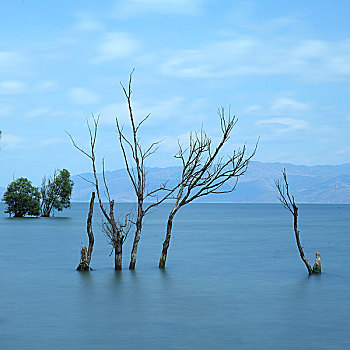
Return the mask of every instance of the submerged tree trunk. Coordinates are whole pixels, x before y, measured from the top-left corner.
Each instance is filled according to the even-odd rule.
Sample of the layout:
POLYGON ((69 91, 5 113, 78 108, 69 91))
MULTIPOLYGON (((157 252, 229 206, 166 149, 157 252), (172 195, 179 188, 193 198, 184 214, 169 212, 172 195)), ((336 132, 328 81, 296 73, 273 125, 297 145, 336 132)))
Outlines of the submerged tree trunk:
POLYGON ((137 226, 133 243, 130 262, 129 267, 130 270, 134 270, 136 265, 136 260, 138 244, 140 240, 141 231, 142 227, 142 218, 140 222, 138 220, 137 225, 137 226))
POLYGON ((275 180, 275 184, 280 196, 278 198, 284 207, 292 213, 293 217, 293 221, 295 237, 297 246, 300 256, 306 267, 308 271, 309 275, 321 273, 321 260, 320 255, 317 251, 316 256, 316 260, 312 269, 309 262, 306 258, 304 254, 302 245, 301 245, 298 228, 298 208, 295 203, 294 196, 290 194, 289 189, 289 184, 288 184, 286 171, 285 168, 282 172, 283 177, 283 181, 275 180))
POLYGON ((316 256, 315 263, 313 267, 312 272, 315 274, 320 274, 321 272, 321 260, 320 253, 318 252, 316 252, 316 256))
POLYGON ((170 243, 172 228, 173 223, 173 219, 176 213, 177 209, 175 210, 173 209, 169 215, 167 223, 167 226, 166 237, 163 243, 163 247, 160 258, 159 264, 159 268, 164 269, 165 267, 167 255, 167 253, 170 243))
POLYGON ((122 241, 120 240, 116 245, 114 250, 115 252, 115 270, 122 270, 122 241))
POLYGON ((296 241, 300 256, 302 260, 306 266, 307 269, 310 276, 313 272, 311 266, 309 262, 306 258, 304 254, 303 249, 300 242, 299 233, 297 224, 298 210, 297 206, 294 203, 293 207, 294 211, 293 215, 294 219, 294 229, 296 241))
POLYGON ((95 196, 95 192, 92 192, 89 208, 88 216, 87 221, 87 231, 89 242, 88 248, 86 248, 81 242, 81 257, 77 270, 91 270, 90 265, 92 254, 94 242, 94 237, 92 228, 92 224, 93 208, 95 196))
POLYGON ((87 232, 89 240, 89 243, 87 253, 87 260, 89 265, 90 265, 92 254, 94 243, 94 237, 92 227, 92 220, 94 205, 95 196, 95 192, 92 192, 89 208, 89 211, 87 221, 87 232))
POLYGON ((87 249, 83 244, 81 241, 81 256, 79 264, 76 269, 80 271, 81 270, 86 271, 90 270, 90 267, 88 262, 87 261, 87 249))

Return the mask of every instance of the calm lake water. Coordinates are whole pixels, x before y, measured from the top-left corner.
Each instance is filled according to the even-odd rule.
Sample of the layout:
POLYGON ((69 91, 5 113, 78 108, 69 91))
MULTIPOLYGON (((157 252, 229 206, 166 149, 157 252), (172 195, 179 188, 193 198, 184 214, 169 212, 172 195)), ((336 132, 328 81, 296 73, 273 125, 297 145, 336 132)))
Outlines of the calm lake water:
MULTIPOLYGON (((82 274, 75 270, 80 258, 80 241, 87 242, 85 223, 88 203, 74 203, 72 208, 53 218, 16 219, 5 217, 4 204, 0 206, 0 349, 212 349, 350 349, 350 205, 300 205, 300 230, 306 256, 313 263, 316 250, 321 253, 323 274, 309 277, 299 257, 293 235, 291 215, 279 205, 259 204, 195 204, 184 208, 176 217, 166 270, 161 272, 157 267, 165 228, 165 219, 170 207, 165 204, 146 218, 140 243, 136 272, 127 270, 132 235, 124 247, 124 271, 114 272, 110 246, 100 231, 101 219, 99 212, 95 209, 94 220, 96 242, 91 265, 96 270, 82 274)), ((130 205, 121 203, 118 210, 125 211, 130 205)))

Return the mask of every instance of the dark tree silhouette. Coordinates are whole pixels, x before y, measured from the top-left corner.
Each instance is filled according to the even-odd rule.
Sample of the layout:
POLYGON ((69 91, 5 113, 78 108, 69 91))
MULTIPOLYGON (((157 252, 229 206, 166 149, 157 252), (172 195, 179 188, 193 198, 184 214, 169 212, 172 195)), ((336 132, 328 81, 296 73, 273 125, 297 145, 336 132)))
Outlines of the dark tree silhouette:
POLYGON ((300 240, 300 233, 298 229, 298 207, 296 206, 294 196, 290 194, 289 185, 287 179, 286 168, 282 172, 283 180, 275 180, 275 184, 279 194, 278 198, 286 210, 287 209, 292 214, 293 218, 293 225, 296 242, 297 246, 300 256, 306 267, 308 271, 309 275, 316 273, 316 274, 321 273, 321 261, 320 254, 316 251, 316 259, 313 268, 311 266, 308 260, 305 256, 303 250, 300 240))
POLYGON ((89 243, 87 249, 81 242, 81 257, 77 270, 91 270, 90 265, 92 254, 94 243, 94 237, 92 227, 92 220, 94 204, 95 196, 95 192, 92 192, 89 208, 88 216, 87 221, 87 232, 89 243))
MULTIPOLYGON (((128 235, 128 231, 123 230, 126 226, 117 219, 115 218, 114 207, 115 202, 110 195, 105 176, 104 158, 102 162, 103 169, 102 173, 104 186, 104 191, 107 197, 109 209, 106 209, 103 204, 102 199, 100 185, 98 179, 96 167, 96 159, 95 150, 97 135, 99 120, 100 116, 96 117, 92 114, 93 125, 92 129, 88 121, 87 123, 90 139, 90 151, 85 151, 76 144, 72 136, 67 132, 75 148, 76 148, 91 160, 93 175, 93 181, 83 178, 86 181, 92 184, 96 191, 97 196, 100 208, 106 221, 106 224, 111 231, 111 235, 113 236, 113 247, 115 254, 114 261, 115 259, 115 270, 122 270, 122 247, 128 235)), ((129 222, 129 213, 125 217, 125 221, 129 222)))
POLYGON ((158 148, 159 141, 153 143, 146 148, 142 147, 139 136, 139 130, 142 124, 149 118, 149 114, 137 124, 135 120, 132 107, 131 98, 132 92, 131 88, 132 84, 132 72, 129 77, 128 87, 126 88, 121 84, 125 96, 127 101, 131 130, 131 136, 129 139, 116 117, 117 130, 127 172, 133 187, 137 200, 137 212, 135 226, 136 224, 135 234, 131 254, 129 269, 135 269, 138 245, 141 235, 143 220, 146 214, 153 208, 163 202, 170 197, 174 189, 168 189, 166 183, 162 184, 157 188, 149 190, 147 187, 145 162, 147 158, 155 152, 158 148), (145 201, 153 201, 149 204, 145 205, 145 201))
POLYGON ((159 268, 165 268, 166 259, 171 237, 173 221, 175 215, 181 207, 201 197, 211 194, 219 194, 232 192, 235 189, 239 179, 246 171, 250 160, 255 155, 257 144, 251 155, 246 156, 246 145, 233 151, 231 155, 227 156, 221 156, 222 150, 229 139, 231 132, 237 121, 235 117, 230 115, 230 110, 226 118, 224 108, 220 108, 218 112, 220 120, 222 135, 219 143, 215 146, 212 145, 212 140, 203 129, 199 133, 190 133, 189 143, 188 147, 184 149, 179 141, 179 150, 175 157, 181 160, 182 168, 181 179, 174 195, 175 199, 174 205, 168 217, 165 240, 164 241, 159 263, 159 268))

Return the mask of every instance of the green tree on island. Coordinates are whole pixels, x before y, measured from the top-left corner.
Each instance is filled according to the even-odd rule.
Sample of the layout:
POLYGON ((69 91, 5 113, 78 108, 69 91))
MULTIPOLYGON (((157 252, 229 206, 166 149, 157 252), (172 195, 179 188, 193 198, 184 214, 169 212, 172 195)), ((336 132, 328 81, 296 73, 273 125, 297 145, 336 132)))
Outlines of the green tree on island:
POLYGON ((14 214, 14 217, 23 217, 26 215, 39 216, 41 211, 40 208, 40 193, 38 188, 34 187, 31 182, 26 178, 21 177, 9 184, 6 191, 3 196, 2 200, 7 204, 7 209, 4 213, 14 214))
POLYGON ((51 213, 55 209, 61 211, 65 208, 70 208, 70 199, 72 191, 73 186, 73 182, 70 178, 70 172, 66 169, 55 171, 53 177, 48 178, 44 177, 41 187, 41 195, 42 199, 41 208, 41 217, 49 217, 51 213))

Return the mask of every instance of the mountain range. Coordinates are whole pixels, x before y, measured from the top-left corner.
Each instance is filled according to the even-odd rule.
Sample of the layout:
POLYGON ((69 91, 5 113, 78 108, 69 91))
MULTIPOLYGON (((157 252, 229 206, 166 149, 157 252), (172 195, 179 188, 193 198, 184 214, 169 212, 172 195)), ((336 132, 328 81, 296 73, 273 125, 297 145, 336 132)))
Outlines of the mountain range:
MULTIPOLYGON (((338 165, 318 165, 314 166, 296 165, 285 163, 265 163, 251 160, 247 171, 240 179, 236 188, 232 193, 202 197, 199 201, 206 202, 261 203, 278 203, 274 180, 281 178, 281 170, 286 169, 291 191, 298 203, 325 203, 350 204, 350 163, 338 165)), ((125 168, 113 171, 106 171, 106 178, 110 191, 111 196, 115 198, 120 202, 135 202, 135 197, 125 168)), ((147 168, 148 184, 150 189, 155 188, 160 184, 168 181, 169 186, 175 185, 178 180, 181 171, 181 167, 169 167, 165 168, 147 168)), ((72 197, 72 201, 89 201, 91 192, 93 189, 91 184, 81 178, 83 177, 89 180, 93 179, 92 173, 86 173, 73 176, 74 186, 72 197)), ((0 186, 0 199, 6 189, 0 186)), ((102 174, 97 174, 102 185, 102 174)))
MULTIPOLYGON (((267 163, 251 161, 247 171, 240 179, 236 188, 232 193, 206 196, 199 200, 205 202, 263 203, 278 203, 274 181, 281 178, 281 170, 286 169, 291 191, 298 203, 350 203, 350 163, 338 165, 322 165, 310 166, 279 163, 267 163)), ((122 202, 132 202, 136 200, 125 169, 114 170, 105 173, 111 196, 122 202)), ((169 167, 165 168, 147 168, 148 185, 151 190, 158 185, 167 181, 169 186, 174 185, 179 178, 181 167, 169 167)), ((72 196, 72 201, 89 201, 92 185, 81 178, 92 180, 92 173, 86 173, 71 177, 75 184, 72 196)), ((99 179, 102 180, 100 173, 99 179)))

